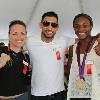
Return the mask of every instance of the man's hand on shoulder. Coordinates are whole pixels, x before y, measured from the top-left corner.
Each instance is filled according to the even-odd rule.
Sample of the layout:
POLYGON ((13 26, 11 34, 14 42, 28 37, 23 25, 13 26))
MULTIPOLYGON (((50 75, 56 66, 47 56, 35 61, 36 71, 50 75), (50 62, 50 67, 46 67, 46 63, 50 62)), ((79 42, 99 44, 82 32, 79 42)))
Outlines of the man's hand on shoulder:
POLYGON ((96 45, 94 49, 95 49, 96 54, 100 56, 100 33, 98 33, 96 37, 97 37, 98 45, 96 45))

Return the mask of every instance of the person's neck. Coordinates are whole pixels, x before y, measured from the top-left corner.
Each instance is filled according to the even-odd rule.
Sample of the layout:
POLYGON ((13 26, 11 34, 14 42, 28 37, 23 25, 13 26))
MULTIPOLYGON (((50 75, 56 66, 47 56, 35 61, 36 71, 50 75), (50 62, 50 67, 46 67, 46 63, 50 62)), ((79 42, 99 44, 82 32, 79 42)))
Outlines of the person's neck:
POLYGON ((15 52, 17 52, 15 53, 21 52, 21 48, 16 47, 12 46, 8 47, 15 52))
POLYGON ((84 39, 79 39, 79 42, 80 40, 81 45, 86 44, 91 40, 91 36, 90 35, 88 36, 84 39))
POLYGON ((54 38, 55 37, 49 38, 45 37, 42 33, 41 35, 41 39, 42 41, 47 43, 52 42, 52 41, 54 38))

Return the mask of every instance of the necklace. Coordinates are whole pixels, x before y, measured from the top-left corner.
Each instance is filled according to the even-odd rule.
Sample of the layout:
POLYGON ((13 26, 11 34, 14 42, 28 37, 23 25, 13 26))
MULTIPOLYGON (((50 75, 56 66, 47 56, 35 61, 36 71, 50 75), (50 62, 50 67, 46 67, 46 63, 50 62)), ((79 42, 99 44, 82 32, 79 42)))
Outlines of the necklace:
POLYGON ((84 79, 83 74, 84 76, 84 71, 86 56, 87 58, 87 53, 89 49, 92 44, 92 42, 93 38, 91 37, 90 41, 89 41, 84 54, 82 64, 80 64, 80 41, 78 42, 76 50, 77 58, 77 60, 79 68, 79 75, 80 79, 84 79))
POLYGON ((92 39, 91 37, 90 41, 89 41, 84 54, 82 64, 80 64, 80 41, 78 42, 76 50, 77 58, 77 60, 79 68, 79 74, 80 80, 79 78, 76 82, 76 88, 79 90, 85 90, 86 88, 86 84, 84 76, 83 78, 84 72, 85 62, 87 55, 87 53, 89 49, 92 44, 93 37, 92 39))

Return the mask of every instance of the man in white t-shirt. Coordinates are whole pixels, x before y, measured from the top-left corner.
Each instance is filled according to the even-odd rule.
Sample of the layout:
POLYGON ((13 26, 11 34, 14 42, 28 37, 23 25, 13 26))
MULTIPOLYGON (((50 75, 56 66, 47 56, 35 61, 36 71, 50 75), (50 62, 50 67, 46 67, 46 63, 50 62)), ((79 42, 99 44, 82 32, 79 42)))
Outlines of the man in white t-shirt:
POLYGON ((32 61, 32 75, 31 86, 31 90, 32 100, 65 100, 64 91, 65 90, 64 83, 64 56, 65 48, 70 46, 75 43, 75 39, 69 38, 67 37, 55 38, 56 31, 57 31, 59 27, 58 22, 58 15, 54 12, 50 11, 52 12, 47 12, 43 14, 41 22, 40 22, 41 36, 34 36, 30 37, 27 41, 27 47, 29 52, 31 63, 32 61))

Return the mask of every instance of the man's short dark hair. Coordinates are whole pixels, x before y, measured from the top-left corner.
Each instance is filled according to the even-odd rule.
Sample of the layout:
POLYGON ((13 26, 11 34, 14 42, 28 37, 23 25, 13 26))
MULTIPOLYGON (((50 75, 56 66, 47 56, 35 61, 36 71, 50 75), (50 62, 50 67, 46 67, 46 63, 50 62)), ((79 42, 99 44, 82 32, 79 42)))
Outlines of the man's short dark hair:
POLYGON ((42 18, 41 23, 43 21, 46 16, 51 17, 55 17, 57 20, 58 23, 58 16, 55 12, 51 11, 50 11, 48 12, 47 12, 42 15, 42 18))
POLYGON ((24 26, 26 30, 26 25, 23 21, 19 20, 14 20, 10 22, 9 27, 9 32, 10 34, 10 30, 12 26, 18 24, 24 26))

